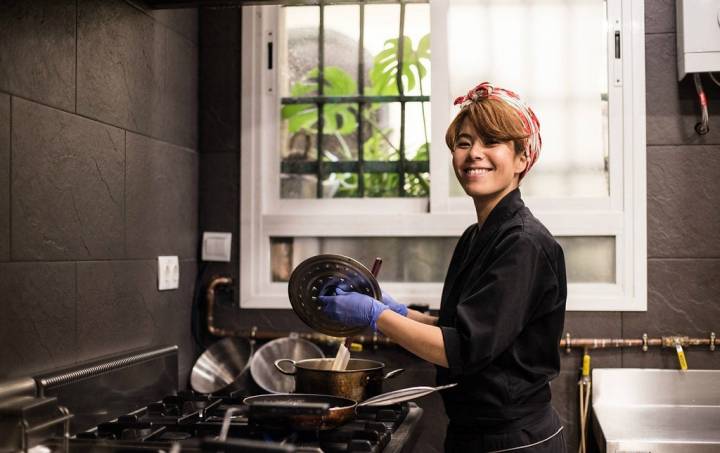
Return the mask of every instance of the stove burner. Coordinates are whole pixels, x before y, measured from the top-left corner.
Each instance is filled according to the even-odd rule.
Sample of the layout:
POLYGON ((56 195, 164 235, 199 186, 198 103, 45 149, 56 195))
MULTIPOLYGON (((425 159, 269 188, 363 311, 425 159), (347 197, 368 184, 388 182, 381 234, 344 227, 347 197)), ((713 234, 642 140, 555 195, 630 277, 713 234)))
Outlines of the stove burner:
POLYGON ((242 397, 220 396, 215 395, 208 397, 190 393, 169 397, 109 422, 103 423, 71 440, 71 449, 79 453, 92 452, 94 445, 101 445, 105 453, 119 453, 131 450, 136 453, 155 453, 159 450, 169 451, 171 445, 179 446, 183 453, 202 453, 206 451, 224 450, 228 453, 253 445, 252 451, 264 452, 277 451, 293 451, 309 453, 364 452, 397 452, 399 447, 390 445, 403 445, 407 439, 407 430, 416 425, 419 415, 408 417, 410 405, 422 413, 415 405, 406 403, 384 407, 359 407, 354 419, 334 429, 325 431, 296 432, 248 423, 249 406, 242 404, 242 397), (234 410, 227 431, 227 442, 214 450, 205 444, 211 439, 220 445, 224 415, 229 410, 234 410), (395 431, 400 433, 393 444, 395 431))
POLYGON ((190 439, 193 436, 189 433, 183 432, 165 432, 156 440, 174 441, 190 439))

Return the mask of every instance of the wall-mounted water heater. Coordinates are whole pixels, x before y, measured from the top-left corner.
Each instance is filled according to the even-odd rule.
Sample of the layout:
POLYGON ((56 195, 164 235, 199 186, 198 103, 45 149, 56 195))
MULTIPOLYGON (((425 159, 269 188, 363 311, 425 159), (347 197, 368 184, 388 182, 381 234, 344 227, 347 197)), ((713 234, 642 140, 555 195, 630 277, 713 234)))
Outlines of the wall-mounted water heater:
POLYGON ((687 73, 712 72, 720 71, 720 0, 676 0, 678 74, 678 80, 682 80, 687 73))

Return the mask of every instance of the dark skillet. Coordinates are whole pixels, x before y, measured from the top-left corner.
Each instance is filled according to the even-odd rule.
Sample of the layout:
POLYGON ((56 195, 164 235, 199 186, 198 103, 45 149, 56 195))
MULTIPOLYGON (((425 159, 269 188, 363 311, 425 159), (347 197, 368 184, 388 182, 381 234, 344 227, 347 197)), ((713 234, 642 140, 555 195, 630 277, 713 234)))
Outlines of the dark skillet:
POLYGON ((263 426, 303 431, 330 430, 350 420, 355 414, 356 402, 345 398, 328 395, 304 394, 266 394, 245 398, 244 403, 249 406, 249 418, 251 423, 258 424, 263 426))
POLYGON ((242 401, 249 406, 249 422, 267 427, 303 431, 316 431, 332 429, 352 419, 358 406, 385 406, 407 401, 424 396, 433 392, 453 387, 458 385, 454 383, 443 386, 435 387, 424 386, 407 388, 385 393, 368 399, 360 403, 346 398, 329 395, 311 394, 268 394, 249 397, 242 401))

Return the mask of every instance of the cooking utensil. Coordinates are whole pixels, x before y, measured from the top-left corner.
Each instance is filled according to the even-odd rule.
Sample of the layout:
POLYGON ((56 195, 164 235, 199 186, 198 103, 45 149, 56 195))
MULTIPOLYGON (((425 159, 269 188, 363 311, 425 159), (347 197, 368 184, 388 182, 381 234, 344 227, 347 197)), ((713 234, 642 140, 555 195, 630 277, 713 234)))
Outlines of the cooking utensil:
MULTIPOLYGON (((334 361, 332 365, 332 370, 338 371, 345 370, 350 358, 350 353, 351 339, 345 338, 340 341, 337 353, 334 361)), ((383 261, 381 258, 377 257, 374 262, 371 273, 376 279, 383 261)))
POLYGON ((356 260, 342 255, 325 254, 315 256, 307 259, 298 265, 292 272, 288 286, 288 293, 293 310, 303 322, 315 330, 330 336, 341 337, 347 337, 358 334, 365 330, 365 326, 347 326, 328 317, 323 311, 318 296, 325 295, 334 295, 337 287, 350 291, 359 292, 380 300, 382 296, 380 288, 376 279, 368 269, 356 260))
POLYGON ((313 358, 325 358, 324 353, 318 346, 308 340, 292 337, 283 337, 267 342, 258 349, 250 365, 250 373, 256 384, 266 392, 275 393, 289 393, 295 390, 295 378, 279 371, 274 364, 278 359, 287 358, 297 361, 313 358))
POLYGON ((235 337, 229 337, 220 340, 209 347, 198 359, 193 367, 190 378, 191 387, 196 391, 202 393, 214 393, 221 390, 235 382, 248 368, 248 364, 251 353, 251 347, 247 339, 235 337))
POLYGON ((367 406, 387 406, 410 400, 437 391, 452 387, 458 384, 450 384, 445 386, 435 387, 417 387, 409 389, 403 389, 379 395, 377 400, 371 403, 365 402, 358 403, 354 400, 329 395, 309 394, 283 394, 261 395, 246 398, 242 401, 249 407, 249 419, 252 423, 301 431, 312 431, 333 429, 351 420, 354 416, 358 407, 367 406))
POLYGON ((275 361, 275 367, 283 374, 295 377, 295 391, 304 394, 326 394, 361 401, 381 393, 383 381, 395 377, 402 373, 404 369, 397 369, 384 374, 385 364, 377 361, 361 359, 350 359, 347 368, 342 371, 331 370, 333 359, 327 358, 323 359, 309 359, 298 361, 287 359, 280 359, 275 361))

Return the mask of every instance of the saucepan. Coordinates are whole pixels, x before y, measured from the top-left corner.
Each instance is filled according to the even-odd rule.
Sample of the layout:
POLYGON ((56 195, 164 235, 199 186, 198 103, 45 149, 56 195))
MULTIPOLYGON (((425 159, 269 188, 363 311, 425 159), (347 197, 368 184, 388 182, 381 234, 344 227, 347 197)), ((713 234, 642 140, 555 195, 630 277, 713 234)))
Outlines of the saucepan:
POLYGON ((319 431, 333 429, 351 420, 355 416, 357 409, 366 406, 387 406, 411 400, 438 391, 453 387, 458 384, 454 383, 437 387, 420 386, 403 389, 385 393, 359 403, 354 400, 330 395, 312 394, 269 394, 247 397, 243 401, 249 408, 249 422, 271 428, 288 429, 298 431, 319 431))
POLYGON ((404 369, 396 369, 384 374, 385 364, 377 361, 361 359, 350 359, 345 370, 332 370, 333 358, 324 358, 322 359, 309 359, 297 361, 289 359, 279 359, 274 362, 275 366, 282 374, 295 376, 295 392, 306 394, 327 394, 357 401, 363 401, 382 393, 382 383, 386 380, 397 376, 402 373, 404 369), (291 364, 293 369, 287 369, 291 364))
POLYGON ((310 341, 291 336, 272 340, 260 347, 255 354, 250 366, 250 372, 255 382, 265 391, 271 393, 289 393, 295 391, 295 385, 294 378, 278 370, 273 364, 280 358, 289 358, 296 361, 313 358, 324 358, 324 354, 320 348, 310 341))

